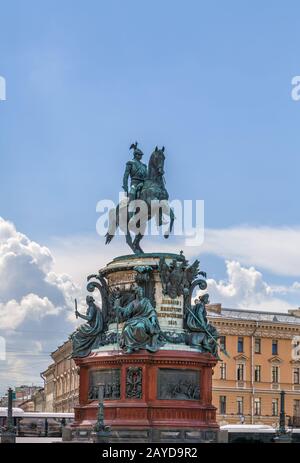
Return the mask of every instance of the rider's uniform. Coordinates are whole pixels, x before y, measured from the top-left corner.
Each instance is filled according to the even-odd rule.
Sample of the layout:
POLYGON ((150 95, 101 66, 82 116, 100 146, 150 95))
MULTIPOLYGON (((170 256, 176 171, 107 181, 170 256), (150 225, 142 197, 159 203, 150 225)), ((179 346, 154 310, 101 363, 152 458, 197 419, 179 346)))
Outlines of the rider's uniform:
POLYGON ((130 175, 131 183, 129 193, 129 201, 133 200, 138 199, 140 191, 147 177, 147 166, 143 163, 136 159, 127 162, 125 171, 123 179, 123 188, 126 192, 128 188, 128 179, 130 175))

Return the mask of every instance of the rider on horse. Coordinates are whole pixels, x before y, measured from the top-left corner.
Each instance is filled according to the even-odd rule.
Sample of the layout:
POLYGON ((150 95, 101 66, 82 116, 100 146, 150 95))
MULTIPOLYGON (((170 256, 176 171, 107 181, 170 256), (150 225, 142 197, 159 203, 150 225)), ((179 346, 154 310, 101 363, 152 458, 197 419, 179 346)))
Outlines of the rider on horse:
POLYGON ((147 168, 146 164, 142 163, 141 160, 143 153, 139 148, 137 148, 138 143, 136 143, 131 145, 129 149, 133 149, 133 160, 127 162, 125 171, 123 179, 123 188, 125 192, 128 196, 130 201, 135 200, 139 198, 139 194, 147 177, 147 168), (131 181, 129 193, 128 190, 128 180, 129 176, 131 181))
POLYGON ((112 208, 109 212, 109 223, 108 230, 106 234, 106 244, 110 243, 115 235, 119 226, 123 232, 124 231, 127 243, 134 253, 139 254, 144 252, 140 246, 140 242, 145 233, 147 223, 155 216, 157 225, 160 226, 164 224, 163 218, 163 214, 169 216, 169 229, 163 233, 167 239, 172 231, 175 217, 174 212, 168 203, 169 196, 165 186, 164 175, 164 164, 165 160, 164 147, 160 149, 156 146, 149 159, 148 167, 140 161, 144 153, 137 146, 137 142, 129 147, 133 150, 133 160, 127 162, 123 180, 123 188, 128 197, 126 201, 121 200, 116 208, 112 208), (138 204, 136 200, 142 201, 146 206, 146 210, 138 204), (128 182, 130 176, 130 189, 128 192, 128 182), (132 239, 131 232, 136 236, 132 239))

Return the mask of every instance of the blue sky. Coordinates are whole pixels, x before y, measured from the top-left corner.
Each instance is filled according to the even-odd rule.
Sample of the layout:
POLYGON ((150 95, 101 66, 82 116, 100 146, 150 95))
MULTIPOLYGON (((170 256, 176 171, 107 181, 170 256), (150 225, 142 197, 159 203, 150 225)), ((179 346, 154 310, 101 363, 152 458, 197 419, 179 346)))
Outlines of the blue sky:
POLYGON ((78 1, 13 1, 1 6, 2 24, 0 34, 0 73, 7 79, 7 101, 0 106, 1 139, 0 144, 2 163, 0 208, 1 214, 34 239, 44 242, 52 235, 95 232, 95 203, 102 198, 115 198, 120 186, 123 167, 128 157, 128 144, 137 138, 148 155, 156 144, 165 144, 167 151, 167 181, 172 198, 204 198, 206 207, 205 219, 207 227, 225 227, 241 224, 278 226, 298 224, 298 201, 297 188, 300 159, 298 129, 300 114, 300 104, 291 99, 291 78, 300 73, 298 2, 263 2, 135 1, 89 1, 84 4, 78 1))
POLYGON ((291 78, 300 73, 299 52, 299 3, 263 2, 135 1, 46 1, 13 1, 2 4, 0 40, 0 71, 7 81, 7 101, 0 106, 1 139, 0 144, 2 162, 0 211, 4 217, 10 219, 33 238, 43 241, 50 235, 95 231, 95 202, 102 197, 115 197, 121 182, 122 170, 128 155, 128 144, 137 138, 148 155, 157 143, 164 144, 167 150, 167 181, 172 196, 206 199, 206 225, 210 227, 232 226, 241 223, 277 226, 297 223, 298 202, 299 142, 298 130, 300 114, 300 105, 291 99, 291 78), (113 174, 104 176, 104 170, 113 174))
MULTIPOLYGON (((300 143, 299 137, 300 103, 291 99, 291 78, 300 74, 300 6, 298 1, 218 1, 180 0, 122 1, 12 0, 1 4, 0 53, 0 73, 7 81, 7 101, 0 101, 0 214, 4 220, 13 222, 17 230, 41 245, 47 245, 56 259, 55 271, 67 273, 79 283, 86 272, 93 273, 116 249, 104 250, 103 240, 96 235, 96 202, 104 198, 117 199, 130 143, 138 140, 147 160, 156 144, 166 146, 166 181, 172 199, 205 199, 205 223, 208 239, 207 247, 196 251, 211 279, 230 281, 230 272, 241 272, 238 266, 231 266, 225 261, 235 261, 245 268, 253 292, 256 288, 251 277, 273 287, 281 302, 297 307, 300 291, 292 285, 300 279, 296 259, 300 251, 299 197, 300 143), (248 270, 253 265, 257 274, 248 270)), ((219 281, 214 294, 226 304, 238 305, 238 299, 231 300, 219 281)), ((279 308, 276 301, 261 297, 266 309, 279 308)), ((129 252, 123 242, 118 248, 121 254, 129 252)), ((171 240, 157 246, 173 247, 171 240)))

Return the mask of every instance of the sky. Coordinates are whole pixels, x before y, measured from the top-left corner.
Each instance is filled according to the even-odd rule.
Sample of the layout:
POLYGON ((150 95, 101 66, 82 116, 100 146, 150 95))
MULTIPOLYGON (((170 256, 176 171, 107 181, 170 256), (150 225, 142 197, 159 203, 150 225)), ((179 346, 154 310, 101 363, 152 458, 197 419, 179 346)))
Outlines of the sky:
POLYGON ((11 384, 42 383, 39 373, 50 363, 49 353, 65 340, 76 325, 72 304, 75 296, 84 305, 86 275, 96 271, 117 255, 128 254, 124 240, 118 237, 113 245, 104 247, 104 239, 96 234, 96 203, 102 199, 117 200, 125 164, 130 157, 129 145, 137 139, 147 161, 155 146, 165 146, 167 187, 172 199, 205 200, 205 238, 202 247, 186 247, 185 241, 145 238, 145 251, 179 251, 183 246, 188 259, 200 258, 202 269, 207 272, 211 300, 228 307, 284 311, 300 306, 300 233, 298 179, 300 167, 300 102, 291 99, 292 78, 300 74, 300 6, 298 1, 223 1, 175 0, 127 1, 11 0, 0 2, 0 75, 6 79, 6 100, 0 102, 0 333, 7 346, 7 360, 0 360, 0 393, 11 384))

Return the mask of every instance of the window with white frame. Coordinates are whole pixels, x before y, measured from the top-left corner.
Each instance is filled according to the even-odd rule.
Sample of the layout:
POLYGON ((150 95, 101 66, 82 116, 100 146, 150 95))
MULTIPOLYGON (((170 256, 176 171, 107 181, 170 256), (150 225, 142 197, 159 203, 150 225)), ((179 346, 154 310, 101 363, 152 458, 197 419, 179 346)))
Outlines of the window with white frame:
POLYGON ((219 408, 220 414, 226 414, 226 396, 220 396, 219 399, 219 408))
POLYGON ((272 383, 278 384, 279 382, 279 367, 275 365, 273 365, 272 368, 272 383))
POLYGON ((220 367, 220 379, 225 380, 226 378, 226 364, 225 362, 221 362, 220 367))
POLYGON ((293 383, 297 385, 299 385, 300 383, 300 368, 294 368, 293 371, 293 383))
POLYGON ((272 401, 272 416, 278 416, 279 405, 279 401, 278 398, 273 398, 272 401))
POLYGON ((237 397, 237 414, 239 415, 243 415, 244 413, 244 401, 243 397, 237 397))
POLYGON ((300 417, 300 401, 299 399, 295 399, 294 401, 293 408, 293 413, 295 417, 300 417))
POLYGON ((278 340, 272 340, 272 355, 278 355, 278 340))
POLYGON ((260 416, 261 414, 261 398, 255 398, 254 401, 254 413, 256 416, 260 416))
POLYGON ((254 381, 256 382, 260 382, 261 380, 261 365, 255 365, 254 374, 254 381))
POLYGON ((255 338, 255 352, 256 354, 260 354, 261 352, 261 339, 259 338, 255 338))
POLYGON ((220 348, 222 351, 226 350, 226 336, 220 336, 219 340, 220 348))
POLYGON ((238 364, 237 365, 237 380, 240 381, 244 381, 244 364, 242 363, 238 364))
POLYGON ((238 337, 237 347, 237 351, 240 353, 243 353, 244 351, 244 338, 242 337, 238 337))

